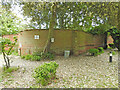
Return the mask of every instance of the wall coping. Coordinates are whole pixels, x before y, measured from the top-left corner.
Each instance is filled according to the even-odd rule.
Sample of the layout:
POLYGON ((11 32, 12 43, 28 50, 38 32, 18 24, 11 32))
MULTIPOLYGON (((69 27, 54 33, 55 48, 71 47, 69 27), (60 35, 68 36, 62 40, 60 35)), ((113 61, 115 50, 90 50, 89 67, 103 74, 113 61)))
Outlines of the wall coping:
MULTIPOLYGON (((76 30, 64 29, 63 30, 59 29, 55 29, 53 30, 60 31, 72 31, 83 32, 89 34, 91 33, 86 32, 82 30, 76 30)), ((36 30, 42 31, 46 31, 50 29, 26 29, 22 31, 19 32, 22 33, 20 32, 31 31, 35 31, 33 30, 37 31, 36 30)), ((100 35, 104 35, 102 34, 97 34, 100 35)), ((91 35, 95 36, 93 34, 91 34, 91 35)))

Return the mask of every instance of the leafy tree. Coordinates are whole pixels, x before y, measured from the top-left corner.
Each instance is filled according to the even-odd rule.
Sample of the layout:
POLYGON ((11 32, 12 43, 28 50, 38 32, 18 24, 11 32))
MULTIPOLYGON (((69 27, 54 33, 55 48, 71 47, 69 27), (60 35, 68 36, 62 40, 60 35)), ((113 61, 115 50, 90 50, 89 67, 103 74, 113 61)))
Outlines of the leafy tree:
POLYGON ((40 25, 46 25, 46 28, 49 28, 49 33, 47 43, 45 46, 44 50, 44 52, 47 47, 49 49, 45 51, 49 51, 50 49, 50 38, 53 37, 53 33, 55 28, 66 29, 75 29, 79 30, 90 31, 92 30, 96 32, 97 33, 103 33, 112 26, 117 26, 117 28, 120 26, 118 22, 120 21, 119 18, 119 12, 118 14, 119 8, 119 3, 113 2, 56 2, 52 3, 46 2, 30 2, 26 3, 22 3, 23 7, 23 11, 25 16, 28 16, 32 18, 31 22, 37 22, 37 26, 38 24, 40 29, 42 26, 40 25), (101 25, 97 27, 91 29, 93 21, 96 24, 101 25), (106 27, 106 25, 109 25, 109 27, 106 27), (51 24, 52 21, 54 25, 51 24), (100 27, 105 27, 105 29, 103 28, 100 27))
POLYGON ((20 28, 19 27, 20 22, 19 21, 17 17, 12 13, 10 11, 6 11, 6 9, 5 8, 1 8, 2 13, 1 11, 0 16, 0 30, 2 38, 1 36, 0 40, 1 52, 2 52, 4 59, 4 60, 6 64, 6 68, 9 68, 10 66, 10 60, 9 56, 12 52, 14 50, 12 50, 15 45, 17 41, 17 39, 18 38, 14 37, 14 42, 10 41, 10 39, 4 38, 3 39, 3 35, 10 34, 14 34, 18 33, 20 28), (8 48, 10 49, 7 49, 8 48))
POLYGON ((6 38, 1 38, 1 42, 0 43, 2 48, 2 52, 4 59, 4 60, 6 64, 5 66, 7 67, 5 68, 9 68, 10 66, 10 60, 9 55, 11 55, 13 50, 12 50, 16 43, 17 42, 17 38, 15 36, 14 38, 14 42, 10 41, 10 39, 6 38), (6 47, 8 48, 10 49, 6 49, 6 47))
POLYGON ((16 18, 13 14, 9 14, 11 13, 5 11, 4 9, 3 11, 0 15, 0 33, 1 31, 2 35, 11 34, 15 34, 19 32, 19 29, 17 25, 18 25, 15 19, 16 18))
POLYGON ((32 18, 31 22, 37 22, 37 26, 38 24, 40 29, 41 28, 41 24, 46 24, 46 28, 49 28, 48 40, 47 41, 44 49, 43 52, 49 52, 50 50, 50 44, 51 46, 50 40, 53 36, 54 32, 54 29, 60 28, 63 29, 83 29, 91 27, 92 21, 92 19, 95 19, 96 17, 93 18, 93 15, 89 15, 90 12, 87 9, 87 7, 85 3, 81 3, 73 2, 75 3, 67 2, 68 3, 60 2, 49 3, 47 2, 38 2, 40 3, 33 2, 30 2, 26 3, 22 3, 23 6, 24 4, 23 9, 24 15, 26 15, 32 18), (81 25, 79 24, 82 23, 81 25))
MULTIPOLYGON (((92 25, 92 19, 97 19, 95 18, 97 17, 93 17, 93 15, 89 12, 87 8, 88 8, 87 4, 86 3, 74 2, 57 2, 56 9, 55 25, 54 28, 65 29, 82 29, 80 30, 91 27, 92 25)), ((40 26, 45 24, 47 26, 44 28, 49 28, 50 22, 50 18, 52 13, 50 8, 51 8, 52 3, 47 3, 43 2, 46 4, 44 4, 40 2, 31 2, 27 3, 24 3, 23 10, 25 17, 26 15, 32 18, 31 22, 36 22, 38 26, 39 24, 39 29, 42 27, 40 26)), ((97 22, 95 20, 93 21, 97 22)))
MULTIPOLYGON (((114 41, 115 46, 117 47, 120 52, 120 2, 104 2, 100 3, 96 2, 98 3, 91 2, 93 3, 89 3, 87 4, 91 6, 87 9, 90 10, 95 14, 96 14, 96 16, 102 19, 103 19, 104 25, 109 25, 109 26, 106 31, 106 29, 105 29, 101 32, 106 32, 104 33, 109 32, 110 32, 110 34, 112 37, 114 41), (117 28, 112 28, 112 27, 116 27, 117 28), (110 29, 111 28, 113 29, 110 29)), ((97 31, 98 33, 100 30, 100 33, 102 29, 97 31)))
POLYGON ((2 4, 4 5, 0 5, 0 29, 1 35, 12 34, 16 34, 20 31, 28 27, 27 25, 22 23, 23 20, 24 22, 24 19, 20 18, 14 13, 13 13, 11 8, 11 4, 7 3, 2 4))

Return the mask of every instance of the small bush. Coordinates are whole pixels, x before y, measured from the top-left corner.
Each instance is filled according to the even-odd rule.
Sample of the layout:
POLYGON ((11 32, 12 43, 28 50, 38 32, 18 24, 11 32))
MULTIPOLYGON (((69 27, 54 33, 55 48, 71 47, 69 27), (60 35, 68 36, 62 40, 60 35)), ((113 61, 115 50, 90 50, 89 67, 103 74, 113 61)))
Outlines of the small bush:
POLYGON ((114 43, 109 43, 111 44, 108 44, 113 50, 115 47, 114 43))
POLYGON ((48 53, 44 53, 43 56, 44 59, 47 59, 54 60, 54 54, 53 54, 49 52, 48 53))
POLYGON ((35 52, 34 51, 33 56, 41 56, 41 53, 43 52, 41 52, 37 51, 39 52, 35 52))
POLYGON ((89 49, 89 54, 90 52, 92 56, 96 56, 99 55, 99 50, 97 49, 89 49))
POLYGON ((5 66, 1 68, 0 77, 0 82, 4 80, 6 78, 11 76, 12 74, 11 73, 18 70, 20 68, 18 67, 12 67, 6 68, 5 66))
POLYGON ((33 56, 29 54, 25 56, 25 58, 26 60, 30 60, 32 57, 33 56))
POLYGON ((41 54, 43 53, 41 52, 35 52, 34 51, 33 56, 39 56, 43 59, 47 59, 54 60, 54 56, 55 58, 54 54, 50 53, 51 52, 41 54))
POLYGON ((31 59, 33 61, 40 61, 41 59, 41 57, 39 56, 32 56, 31 59))
POLYGON ((3 67, 3 71, 6 73, 10 73, 14 71, 16 71, 20 68, 16 67, 11 67, 9 68, 3 67))
POLYGON ((116 55, 116 52, 114 51, 112 51, 112 55, 116 55))
POLYGON ((24 59, 25 57, 26 56, 21 56, 21 59, 24 59))
POLYGON ((53 60, 54 58, 54 54, 48 52, 48 53, 41 54, 43 53, 41 52, 37 52, 33 53, 33 55, 27 54, 29 55, 21 56, 22 59, 26 58, 24 59, 29 60, 31 60, 36 61, 34 60, 40 61, 42 59, 48 59, 53 60))
POLYGON ((108 46, 108 49, 114 49, 112 47, 108 46))
POLYGON ((103 47, 98 47, 99 53, 101 53, 99 54, 104 53, 104 51, 103 47))
MULTIPOLYGON (((112 55, 116 55, 116 52, 114 51, 112 51, 112 55)), ((106 54, 110 55, 110 51, 109 53, 106 54)))
POLYGON ((44 63, 44 64, 40 66, 35 69, 35 73, 33 77, 36 79, 37 83, 39 83, 44 86, 47 85, 48 85, 48 84, 52 79, 56 77, 56 70, 59 65, 55 62, 51 62, 49 63, 44 63))

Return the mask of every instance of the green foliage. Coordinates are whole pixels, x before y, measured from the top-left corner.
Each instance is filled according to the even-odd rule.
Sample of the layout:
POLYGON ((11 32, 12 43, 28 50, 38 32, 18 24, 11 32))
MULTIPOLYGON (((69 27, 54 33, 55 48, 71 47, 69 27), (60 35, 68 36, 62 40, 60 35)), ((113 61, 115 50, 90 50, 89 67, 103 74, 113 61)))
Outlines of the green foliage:
POLYGON ((14 14, 11 10, 6 10, 6 9, 2 7, 1 9, 0 7, 0 31, 1 33, 0 34, 5 35, 11 34, 15 34, 19 33, 20 30, 24 30, 25 29, 25 25, 22 24, 23 19, 16 16, 18 15, 14 14))
POLYGON ((29 55, 21 56, 21 59, 23 59, 35 61, 40 61, 41 60, 41 56, 32 55, 28 54, 29 55))
POLYGON ((11 34, 15 34, 19 32, 18 27, 17 25, 20 25, 16 23, 18 22, 14 21, 16 20, 16 16, 9 12, 4 10, 3 9, 1 14, 0 12, 1 16, 0 14, 0 29, 1 27, 0 32, 2 32, 2 35, 11 34))
MULTIPOLYGON (((114 51, 112 51, 112 55, 116 55, 116 52, 114 51)), ((110 53, 107 54, 110 55, 110 53)))
POLYGON ((41 57, 39 56, 32 56, 31 60, 34 61, 40 61, 41 59, 41 57))
POLYGON ((25 57, 26 56, 21 56, 21 59, 24 59, 25 57))
POLYGON ((57 69, 59 65, 55 62, 51 62, 49 63, 44 63, 44 64, 40 66, 35 69, 35 73, 33 77, 36 79, 37 83, 39 83, 44 86, 47 85, 48 85, 48 84, 51 80, 52 79, 56 77, 56 69, 57 69))
POLYGON ((33 85, 35 86, 30 86, 30 88, 39 88, 39 86, 37 85, 33 85))
POLYGON ((113 28, 109 30, 110 34, 112 37, 114 41, 113 40, 114 45, 111 45, 112 48, 116 47, 116 49, 117 47, 120 52, 120 30, 116 28, 113 28))
POLYGON ((97 27, 93 27, 86 32, 90 33, 94 35, 99 34, 100 34, 101 28, 100 30, 100 26, 95 26, 97 27))
POLYGON ((4 67, 0 70, 3 72, 0 72, 0 82, 8 77, 10 77, 12 72, 14 72, 18 70, 20 68, 16 67, 10 67, 8 68, 4 67))
POLYGON ((25 58, 26 60, 30 60, 32 57, 33 56, 29 54, 25 56, 25 58))
POLYGON ((116 55, 116 52, 114 51, 112 51, 112 55, 116 55))
POLYGON ((14 49, 12 54, 18 56, 19 56, 18 51, 17 53, 14 49))
POLYGON ((104 53, 104 51, 103 47, 98 47, 97 49, 93 48, 95 49, 89 49, 89 53, 94 56, 100 55, 100 54, 104 53))
POLYGON ((47 59, 54 60, 55 55, 49 52, 47 53, 38 52, 34 52, 33 55, 34 56, 40 56, 42 60, 43 59, 47 59))
POLYGON ((89 49, 89 53, 91 53, 91 55, 95 56, 99 55, 99 50, 97 49, 89 49))
POLYGON ((10 73, 18 70, 20 68, 16 67, 11 67, 9 68, 3 67, 3 71, 6 73, 10 73))
POLYGON ((106 24, 99 24, 101 25, 97 26, 91 28, 87 30, 87 32, 92 34, 95 35, 100 34, 104 34, 106 31, 107 33, 107 31, 110 27, 110 25, 106 24))
POLYGON ((54 21, 57 23, 53 24, 56 26, 54 28, 71 29, 80 30, 84 30, 82 29, 86 30, 86 28, 90 28, 92 25, 92 21, 94 21, 96 23, 101 21, 97 20, 97 17, 95 13, 93 16, 93 11, 89 10, 92 6, 90 2, 90 4, 82 2, 82 3, 71 2, 53 3, 49 3, 41 2, 43 3, 39 2, 39 3, 32 2, 28 3, 23 3, 23 12, 25 16, 28 16, 32 18, 31 22, 32 24, 31 26, 33 27, 32 25, 37 26, 35 25, 39 26, 40 29, 42 25, 42 24, 46 24, 45 28, 49 28, 50 26, 50 20, 52 16, 52 12, 51 8, 53 5, 54 4, 56 8, 54 11, 55 11, 56 16, 54 18, 58 21, 54 21), (38 17, 42 16, 41 17, 41 18, 38 17), (96 17, 94 17, 95 15, 96 17), (72 19, 73 17, 73 21, 72 19), (34 23, 35 22, 37 23, 34 23))
POLYGON ((104 51, 103 47, 98 47, 99 53, 101 53, 99 54, 104 53, 104 51))
POLYGON ((36 52, 35 53, 34 51, 33 56, 41 56, 41 53, 43 52, 38 51, 36 52))
POLYGON ((114 43, 110 43, 109 45, 113 50, 115 47, 114 43))
POLYGON ((11 55, 14 50, 13 49, 13 48, 17 42, 17 37, 12 38, 14 39, 13 43, 10 39, 6 38, 0 38, 1 39, 0 42, 3 55, 6 66, 8 69, 10 66, 10 60, 8 56, 9 55, 11 55), (4 49, 7 47, 9 49, 4 49))
POLYGON ((17 40, 17 37, 12 38, 14 39, 14 42, 13 42, 8 38, 2 38, 0 44, 1 42, 2 48, 2 52, 4 52, 8 55, 12 54, 12 52, 14 52, 13 48, 17 42, 18 38, 17 40), (8 47, 6 48, 10 47, 9 48, 8 50, 4 48, 8 47))
POLYGON ((44 53, 43 56, 44 59, 47 59, 54 60, 54 56, 55 58, 54 54, 53 54, 49 52, 48 53, 44 53))
POLYGON ((111 50, 112 49, 114 49, 112 47, 108 46, 107 48, 111 50))

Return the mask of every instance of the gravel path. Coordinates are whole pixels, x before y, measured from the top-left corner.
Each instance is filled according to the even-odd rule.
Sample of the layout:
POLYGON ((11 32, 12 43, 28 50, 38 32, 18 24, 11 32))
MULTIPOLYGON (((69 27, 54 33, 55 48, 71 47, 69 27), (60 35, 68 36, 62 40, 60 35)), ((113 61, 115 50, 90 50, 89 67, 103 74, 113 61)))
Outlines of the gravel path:
POLYGON ((3 67, 4 63, 4 60, 2 55, 0 55, 0 67, 3 67))
MULTIPOLYGON (((70 87, 77 88, 117 88, 118 86, 118 54, 114 55, 113 58, 113 62, 111 63, 109 63, 109 57, 107 53, 110 51, 106 50, 105 53, 95 57, 93 56, 89 56, 85 54, 75 57, 76 56, 71 56, 71 57, 66 59, 62 56, 57 56, 54 61, 59 64, 59 66, 57 70, 57 77, 60 79, 53 81, 54 82, 47 86, 41 86, 41 85, 38 87, 47 88, 65 88, 63 87, 70 88, 70 87)), ((36 87, 37 83, 36 85, 35 79, 32 76, 33 70, 45 62, 51 62, 48 60, 35 61, 31 61, 20 59, 20 57, 18 56, 13 56, 11 66, 18 66, 21 68, 17 71, 12 73, 12 77, 11 77, 8 79, 3 80, 0 85, 0 87, 5 87, 16 88, 14 87, 21 88, 27 88, 32 87, 30 86, 36 87), (4 82, 8 82, 7 84, 4 82)))

